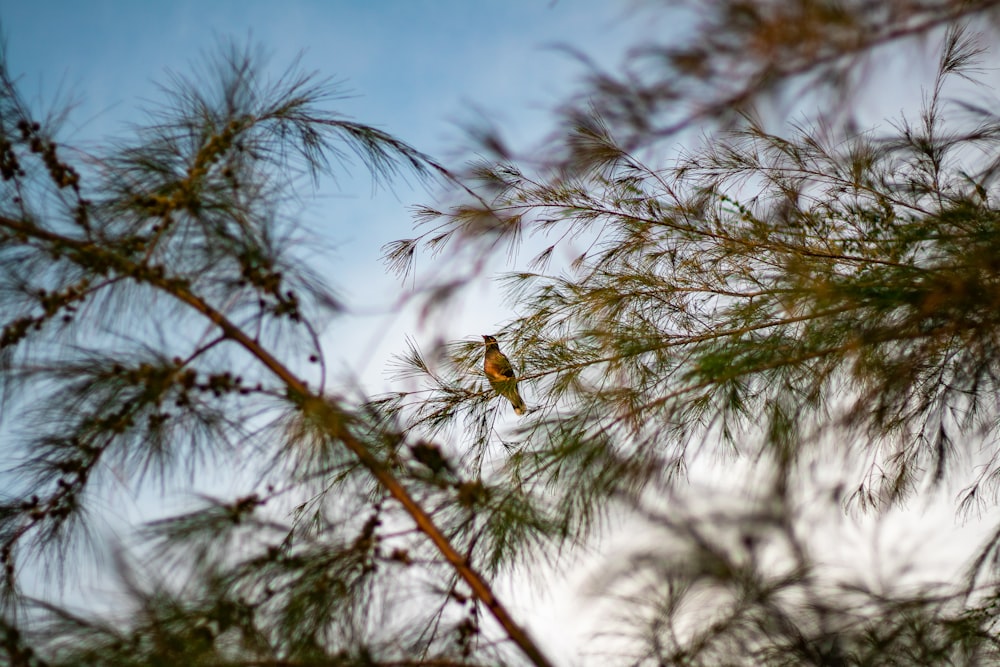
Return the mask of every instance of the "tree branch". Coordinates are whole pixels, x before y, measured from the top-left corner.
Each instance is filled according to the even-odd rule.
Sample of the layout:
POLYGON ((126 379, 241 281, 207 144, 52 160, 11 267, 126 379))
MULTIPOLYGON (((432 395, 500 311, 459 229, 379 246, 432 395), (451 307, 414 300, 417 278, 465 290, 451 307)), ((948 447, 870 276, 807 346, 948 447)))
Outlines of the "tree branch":
POLYGON ((325 398, 311 391, 306 384, 257 341, 187 287, 185 283, 104 248, 12 219, 0 216, 0 226, 16 233, 75 250, 79 253, 67 253, 78 263, 86 267, 83 259, 96 253, 111 261, 115 271, 156 287, 196 310, 218 327, 224 336, 238 344, 255 357, 293 392, 303 397, 302 409, 319 422, 331 437, 343 443, 369 471, 372 475, 402 506, 443 557, 469 586, 474 596, 484 604, 509 637, 536 667, 552 667, 549 660, 526 631, 514 619, 503 603, 497 598, 489 584, 451 543, 429 515, 381 460, 353 435, 348 427, 349 420, 325 398))

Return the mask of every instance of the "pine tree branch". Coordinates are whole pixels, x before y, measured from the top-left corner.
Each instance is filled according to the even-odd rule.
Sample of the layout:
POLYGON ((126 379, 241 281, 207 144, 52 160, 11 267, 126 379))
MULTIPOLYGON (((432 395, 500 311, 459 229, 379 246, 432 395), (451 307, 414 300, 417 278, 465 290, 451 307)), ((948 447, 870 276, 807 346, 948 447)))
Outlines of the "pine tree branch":
POLYGON ((15 233, 56 245, 68 251, 67 255, 86 269, 88 260, 98 258, 105 261, 114 271, 157 288, 194 309, 218 327, 224 336, 242 347, 284 383, 290 394, 300 397, 303 410, 324 427, 329 436, 340 441, 369 471, 372 475, 402 506, 443 557, 469 586, 474 596, 484 604, 509 637, 536 667, 551 667, 551 663, 527 632, 515 620, 504 604, 497 598, 488 582, 471 566, 469 560, 456 549, 428 513, 412 496, 386 465, 352 434, 348 426, 351 420, 323 397, 311 391, 306 384, 257 341, 190 289, 185 281, 165 275, 161 268, 141 264, 105 248, 0 215, 0 226, 15 233))

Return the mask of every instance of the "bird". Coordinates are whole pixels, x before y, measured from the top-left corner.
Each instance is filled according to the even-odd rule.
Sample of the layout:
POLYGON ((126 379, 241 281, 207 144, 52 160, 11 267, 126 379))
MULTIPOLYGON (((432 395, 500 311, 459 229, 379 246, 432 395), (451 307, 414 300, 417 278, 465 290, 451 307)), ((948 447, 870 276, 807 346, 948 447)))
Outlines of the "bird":
POLYGON ((485 344, 484 365, 484 372, 496 392, 510 401, 514 409, 515 414, 522 415, 526 413, 527 407, 517 388, 517 382, 514 371, 507 357, 500 351, 498 343, 495 337, 490 335, 482 335, 485 344))

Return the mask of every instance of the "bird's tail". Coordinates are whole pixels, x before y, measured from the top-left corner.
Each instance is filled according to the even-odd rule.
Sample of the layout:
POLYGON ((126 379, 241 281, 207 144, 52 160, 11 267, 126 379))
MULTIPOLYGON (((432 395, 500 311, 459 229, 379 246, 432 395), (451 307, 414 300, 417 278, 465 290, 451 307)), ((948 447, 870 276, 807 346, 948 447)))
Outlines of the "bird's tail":
POLYGON ((515 414, 520 416, 525 414, 527 411, 527 407, 520 395, 518 390, 516 388, 509 398, 513 406, 515 414))
POLYGON ((526 414, 527 407, 519 392, 516 380, 505 380, 501 381, 492 381, 491 384, 498 394, 506 398, 512 405, 515 413, 520 416, 526 414))

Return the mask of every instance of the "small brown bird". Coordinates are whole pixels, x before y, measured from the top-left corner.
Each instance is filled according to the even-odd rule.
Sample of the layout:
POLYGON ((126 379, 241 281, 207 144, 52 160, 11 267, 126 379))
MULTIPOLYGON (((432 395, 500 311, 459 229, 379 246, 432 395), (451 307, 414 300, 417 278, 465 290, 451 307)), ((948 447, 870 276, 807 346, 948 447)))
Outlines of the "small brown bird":
POLYGON ((495 337, 488 335, 482 335, 485 344, 484 367, 485 373, 495 391, 510 401, 517 415, 526 414, 527 408, 517 388, 517 382, 514 371, 508 359, 499 349, 498 343, 495 337))

